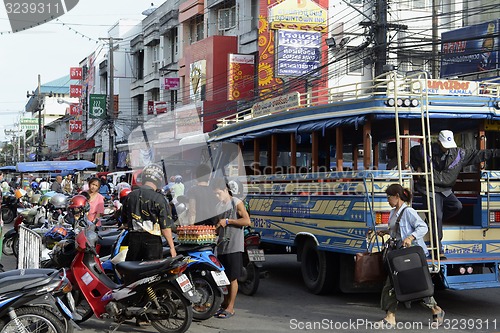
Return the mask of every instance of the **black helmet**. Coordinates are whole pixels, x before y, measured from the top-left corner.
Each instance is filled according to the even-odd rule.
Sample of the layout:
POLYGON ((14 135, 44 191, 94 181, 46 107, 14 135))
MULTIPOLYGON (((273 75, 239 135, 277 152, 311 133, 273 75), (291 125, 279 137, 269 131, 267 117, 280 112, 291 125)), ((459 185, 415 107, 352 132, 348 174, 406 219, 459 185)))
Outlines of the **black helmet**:
POLYGON ((69 268, 77 252, 75 245, 75 240, 72 238, 66 238, 68 239, 63 239, 54 245, 52 250, 49 254, 52 260, 55 264, 56 268, 69 268))
POLYGON ((145 167, 144 168, 142 172, 142 183, 149 181, 155 184, 157 188, 162 188, 165 183, 165 180, 162 168, 157 164, 150 164, 145 167))
POLYGON ((120 179, 120 182, 126 182, 127 180, 127 176, 125 175, 121 175, 119 179, 120 179))

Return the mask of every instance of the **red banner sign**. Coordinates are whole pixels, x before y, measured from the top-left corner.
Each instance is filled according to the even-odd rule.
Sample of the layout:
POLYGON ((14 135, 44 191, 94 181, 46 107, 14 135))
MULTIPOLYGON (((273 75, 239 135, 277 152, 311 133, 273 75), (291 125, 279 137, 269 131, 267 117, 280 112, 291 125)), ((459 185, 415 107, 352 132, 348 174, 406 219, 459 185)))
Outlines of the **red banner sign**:
POLYGON ((79 104, 73 103, 69 105, 69 115, 75 116, 79 116, 82 115, 82 109, 81 109, 79 104))
POLYGON ((253 55, 233 54, 229 54, 228 96, 228 100, 236 100, 253 97, 254 95, 254 80, 255 72, 254 67, 255 58, 253 55))
POLYGON ((80 67, 71 67, 70 70, 70 79, 79 80, 83 79, 82 78, 82 68, 80 67))
POLYGON ((147 114, 150 115, 154 114, 154 101, 148 101, 148 110, 147 114))
POLYGON ((80 120, 70 120, 69 123, 69 131, 72 133, 81 133, 82 131, 82 121, 80 120))
POLYGON ((166 113, 168 111, 167 106, 167 102, 163 101, 148 101, 148 113, 149 115, 166 113))
POLYGON ((82 94, 82 85, 70 85, 70 97, 73 97, 80 98, 82 94))

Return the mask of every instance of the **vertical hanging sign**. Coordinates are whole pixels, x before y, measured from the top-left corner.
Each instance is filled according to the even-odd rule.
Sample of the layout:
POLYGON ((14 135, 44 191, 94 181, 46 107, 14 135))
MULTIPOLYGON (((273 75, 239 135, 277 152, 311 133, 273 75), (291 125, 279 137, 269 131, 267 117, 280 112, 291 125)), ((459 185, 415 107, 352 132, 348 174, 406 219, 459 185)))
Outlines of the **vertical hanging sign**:
POLYGON ((82 78, 82 68, 80 67, 71 67, 70 70, 70 79, 75 80, 81 80, 82 78))
POLYGON ((255 72, 254 67, 255 59, 254 55, 233 54, 229 54, 229 59, 228 96, 228 100, 237 100, 247 98, 254 96, 254 80, 255 72))
POLYGON ((89 101, 89 117, 92 118, 105 119, 106 117, 106 103, 107 95, 105 94, 90 94, 89 101))
POLYGON ((71 103, 69 107, 69 114, 72 116, 78 116, 82 115, 82 109, 81 109, 79 104, 75 103, 71 103))
POLYGON ((74 133, 81 133, 82 131, 82 121, 80 120, 70 120, 69 123, 69 132, 74 133))
POLYGON ((82 85, 70 85, 70 97, 80 98, 82 94, 82 85))

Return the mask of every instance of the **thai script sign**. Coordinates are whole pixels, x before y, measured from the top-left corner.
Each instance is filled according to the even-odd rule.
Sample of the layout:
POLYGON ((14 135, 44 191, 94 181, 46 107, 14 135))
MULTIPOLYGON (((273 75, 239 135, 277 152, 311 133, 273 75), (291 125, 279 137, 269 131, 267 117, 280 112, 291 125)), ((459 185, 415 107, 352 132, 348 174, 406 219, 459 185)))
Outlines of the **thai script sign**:
POLYGON ((312 0, 304 0, 300 1, 294 0, 286 0, 268 9, 269 10, 268 19, 270 23, 271 29, 289 29, 312 30, 327 32, 328 26, 327 22, 328 18, 328 14, 326 10, 312 0))
POLYGON ((435 80, 431 79, 427 81, 427 91, 429 94, 450 95, 472 95, 477 94, 479 86, 477 82, 473 81, 446 80, 435 80))
POLYGON ((81 133, 82 131, 82 121, 80 120, 70 120, 69 123, 69 131, 72 133, 81 133))
POLYGON ((82 72, 82 67, 71 67, 70 70, 70 79, 75 80, 81 80, 82 78, 83 70, 82 72))
MULTIPOLYGON (((276 76, 300 76, 319 68, 320 64, 321 33, 317 32, 298 31, 290 30, 277 30, 278 50, 276 57, 277 64, 276 69, 276 76)), ((319 71, 314 71, 311 75, 319 76, 319 71)))
POLYGON ((80 98, 82 94, 82 85, 70 85, 70 97, 73 97, 80 98))
POLYGON ((229 60, 228 64, 229 66, 228 89, 228 100, 236 100, 253 97, 254 94, 255 56, 253 55, 233 54, 229 54, 229 60))
POLYGON ((500 41, 498 36, 499 26, 499 20, 496 20, 459 29, 443 33, 441 51, 442 55, 441 66, 441 77, 448 77, 492 70, 499 68, 498 53, 498 46, 500 41))
POLYGON ((278 112, 285 111, 291 108, 300 107, 300 96, 298 92, 295 92, 278 97, 265 100, 254 104, 252 108, 253 116, 256 117, 262 116, 278 112))
POLYGON ((22 131, 23 130, 37 130, 38 128, 38 119, 36 118, 21 118, 20 123, 22 131))
POLYGON ((162 88, 165 90, 179 90, 180 88, 180 78, 163 78, 162 88))

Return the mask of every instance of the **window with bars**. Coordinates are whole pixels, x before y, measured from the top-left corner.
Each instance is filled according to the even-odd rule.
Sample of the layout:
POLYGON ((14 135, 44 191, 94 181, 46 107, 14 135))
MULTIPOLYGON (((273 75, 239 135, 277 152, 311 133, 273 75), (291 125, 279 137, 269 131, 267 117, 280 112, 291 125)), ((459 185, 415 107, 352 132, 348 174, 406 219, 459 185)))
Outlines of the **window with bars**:
POLYGON ((190 22, 190 42, 193 43, 202 40, 204 37, 204 16, 202 15, 196 15, 190 22))
POLYGON ((218 29, 221 30, 228 30, 234 28, 236 25, 236 8, 234 5, 233 7, 221 9, 218 12, 218 29))

